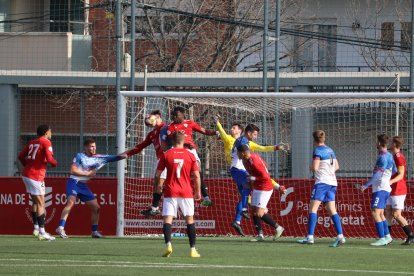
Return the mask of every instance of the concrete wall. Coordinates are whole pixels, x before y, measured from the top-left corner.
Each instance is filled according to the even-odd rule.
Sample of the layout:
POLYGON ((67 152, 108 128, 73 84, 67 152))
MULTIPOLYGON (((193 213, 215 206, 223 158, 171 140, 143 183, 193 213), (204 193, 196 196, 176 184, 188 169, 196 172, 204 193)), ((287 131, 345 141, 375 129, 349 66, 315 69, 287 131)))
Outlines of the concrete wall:
POLYGON ((2 130, 2 135, 0 135, 0 151, 2 154, 2 158, 0 158, 0 176, 12 176, 16 172, 17 150, 18 150, 17 145, 19 141, 18 135, 19 119, 17 108, 17 85, 0 85, 0 123, 2 130))
POLYGON ((10 33, 0 33, 0 68, 6 70, 49 70, 70 71, 72 62, 72 33, 18 33, 12 32, 10 33))

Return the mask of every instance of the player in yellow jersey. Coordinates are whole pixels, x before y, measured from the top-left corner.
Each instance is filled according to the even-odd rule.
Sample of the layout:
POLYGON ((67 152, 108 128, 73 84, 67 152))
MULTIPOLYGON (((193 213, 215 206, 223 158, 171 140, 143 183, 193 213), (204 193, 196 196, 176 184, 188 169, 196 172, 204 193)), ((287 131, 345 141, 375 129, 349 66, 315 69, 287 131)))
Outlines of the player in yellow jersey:
MULTIPOLYGON (((242 217, 249 218, 247 207, 248 203, 248 197, 250 193, 250 189, 247 178, 248 174, 244 167, 242 162, 237 155, 237 150, 234 150, 234 144, 237 138, 238 140, 248 141, 250 149, 253 151, 266 152, 272 152, 278 150, 287 150, 288 146, 282 143, 282 144, 275 146, 265 146, 259 145, 252 141, 257 138, 258 131, 256 126, 250 124, 246 129, 245 135, 242 138, 243 129, 242 125, 236 122, 233 123, 229 134, 224 130, 220 122, 220 116, 216 114, 215 118, 216 122, 216 126, 219 132, 220 137, 224 144, 224 150, 227 160, 231 167, 230 171, 233 179, 236 183, 241 198, 236 207, 236 213, 235 220, 232 224, 232 226, 240 235, 244 236, 240 223, 242 217)), ((273 182, 275 187, 279 186, 274 180, 273 182)))

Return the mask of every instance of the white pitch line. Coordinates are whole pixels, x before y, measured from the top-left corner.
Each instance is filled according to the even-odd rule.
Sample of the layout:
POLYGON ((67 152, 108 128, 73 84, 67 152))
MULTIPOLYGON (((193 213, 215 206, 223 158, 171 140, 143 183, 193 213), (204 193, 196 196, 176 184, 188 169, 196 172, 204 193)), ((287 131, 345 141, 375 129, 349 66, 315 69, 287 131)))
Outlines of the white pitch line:
MULTIPOLYGON (((399 251, 414 251, 414 247, 406 246, 411 248, 392 248, 392 246, 372 247, 347 246, 349 245, 345 244, 340 247, 341 249, 364 250, 376 250, 399 251)), ((290 244, 274 242, 268 241, 260 244, 274 244, 279 247, 302 247, 306 248, 307 247, 328 248, 328 244, 323 243, 323 244, 303 245, 298 244, 294 241, 290 244)), ((58 243, 91 243, 96 244, 96 241, 85 241, 65 239, 64 241, 63 239, 58 241, 58 243)), ((110 242, 106 241, 105 244, 119 244, 119 241, 112 241, 110 242)), ((38 243, 40 242, 36 240, 30 241, 28 242, 38 243)), ((239 242, 245 242, 243 239, 239 242)), ((127 244, 131 244, 129 240, 127 244)), ((368 246, 369 242, 367 240, 367 246, 368 246)), ((154 241, 158 241, 155 238, 154 241)), ((233 241, 236 243, 239 241, 233 241)), ((202 242, 206 240, 201 240, 202 242)), ((139 242, 139 239, 136 240, 139 242)), ((219 240, 216 241, 220 242, 219 240)), ((403 247, 405 246, 400 246, 403 247)), ((334 250, 336 249, 331 249, 334 250)))
MULTIPOLYGON (((192 268, 204 268, 227 269, 255 269, 274 270, 307 271, 332 272, 357 273, 393 274, 394 275, 414 275, 414 272, 388 271, 366 270, 340 269, 319 268, 303 267, 282 267, 254 266, 223 265, 190 264, 180 263, 146 263, 122 261, 119 262, 115 261, 101 261, 103 260, 91 261, 65 260, 29 259, 34 261, 49 262, 70 262, 71 264, 18 264, 2 264, 2 266, 13 267, 31 267, 29 266, 38 267, 111 267, 134 268, 181 268, 185 269, 192 268)), ((0 261, 22 261, 27 262, 27 259, 0 259, 0 261)))

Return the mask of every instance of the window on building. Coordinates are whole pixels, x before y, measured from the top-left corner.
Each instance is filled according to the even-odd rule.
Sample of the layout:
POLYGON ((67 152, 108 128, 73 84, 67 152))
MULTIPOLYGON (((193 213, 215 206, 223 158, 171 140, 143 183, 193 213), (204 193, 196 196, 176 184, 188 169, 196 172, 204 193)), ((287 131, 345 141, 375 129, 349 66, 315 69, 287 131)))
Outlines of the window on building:
POLYGON ((329 38, 325 39, 319 39, 318 42, 318 72, 335 72, 336 70, 337 45, 336 39, 337 31, 337 25, 319 25, 318 28, 320 34, 324 34, 329 38))
POLYGON ((411 33, 412 27, 412 23, 410 22, 402 22, 401 25, 401 47, 404 49, 409 49, 411 46, 411 41, 412 31, 411 33))
POLYGON ((50 21, 51 19, 50 28, 50 32, 71 32, 74 34, 85 34, 85 5, 84 1, 80 0, 50 0, 50 21))
POLYGON ((383 22, 381 26, 381 38, 382 48, 385 49, 391 49, 394 44, 394 23, 392 22, 383 22))
MULTIPOLYGON (((313 71, 313 40, 306 37, 300 36, 294 36, 294 43, 292 51, 293 51, 293 67, 296 72, 307 71, 313 71)), ((313 32, 313 25, 301 25, 296 27, 297 30, 301 32, 313 32)))

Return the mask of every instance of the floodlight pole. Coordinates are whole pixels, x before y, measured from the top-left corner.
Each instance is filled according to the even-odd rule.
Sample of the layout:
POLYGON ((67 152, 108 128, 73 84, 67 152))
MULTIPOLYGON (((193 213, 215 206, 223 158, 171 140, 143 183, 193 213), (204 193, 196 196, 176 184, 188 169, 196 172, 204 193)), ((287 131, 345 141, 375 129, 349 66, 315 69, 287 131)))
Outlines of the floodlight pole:
MULTIPOLYGON (((413 176, 413 162, 414 132, 414 107, 411 102, 409 105, 408 139, 407 148, 408 149, 407 156, 408 165, 407 168, 407 178, 412 180, 413 176)), ((414 93, 414 49, 413 45, 414 39, 414 0, 412 0, 411 3, 411 41, 410 46, 411 44, 410 57, 410 92, 414 93)))
MULTIPOLYGON (((276 0, 276 14, 275 25, 276 23, 275 30, 275 53, 274 76, 274 93, 278 93, 280 89, 279 84, 279 51, 280 29, 280 9, 281 11, 280 4, 280 0, 276 0)), ((275 128, 275 143, 278 144, 280 143, 279 119, 280 118, 276 115, 274 120, 275 120, 274 126, 275 128)), ((274 173, 274 177, 279 177, 279 158, 278 153, 276 153, 274 159, 275 164, 274 173)), ((275 106, 275 110, 279 107, 275 106)), ((276 110, 275 114, 279 114, 276 110)))
MULTIPOLYGON (((121 0, 117 0, 116 3, 116 17, 115 15, 116 23, 116 81, 117 111, 117 135, 116 139, 117 147, 117 152, 118 154, 125 151, 125 130, 126 124, 125 115, 125 99, 121 92, 121 75, 122 59, 121 61, 122 54, 121 50, 122 36, 122 25, 121 0)), ((117 220, 116 235, 121 238, 124 234, 124 180, 125 160, 117 161, 117 177, 118 181, 117 194, 117 220)))

